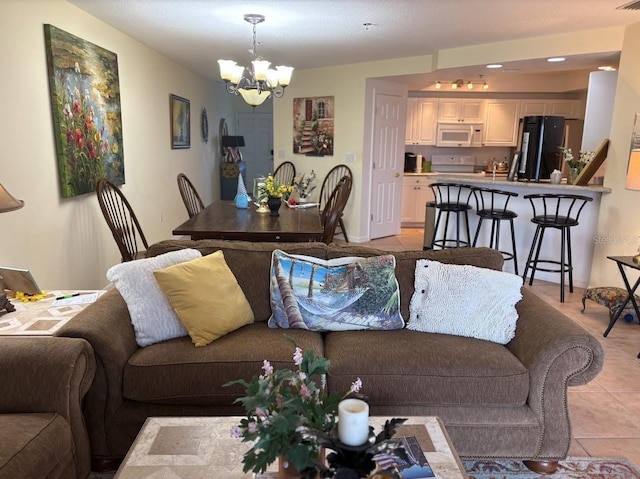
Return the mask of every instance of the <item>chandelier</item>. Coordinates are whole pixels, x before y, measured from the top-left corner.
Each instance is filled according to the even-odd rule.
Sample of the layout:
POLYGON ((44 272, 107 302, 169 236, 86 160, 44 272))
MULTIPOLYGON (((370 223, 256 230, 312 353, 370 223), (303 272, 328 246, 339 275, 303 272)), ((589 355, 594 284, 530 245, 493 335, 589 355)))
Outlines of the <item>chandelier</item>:
POLYGON ((256 46, 256 25, 264 21, 266 17, 256 14, 248 14, 244 16, 244 20, 253 25, 253 46, 250 51, 254 58, 245 76, 245 67, 237 65, 235 61, 227 60, 218 60, 221 78, 225 81, 227 92, 236 95, 240 94, 247 103, 254 107, 261 104, 272 95, 278 98, 283 97, 285 87, 289 85, 294 68, 286 66, 276 66, 275 70, 270 68, 270 62, 257 55, 256 46))

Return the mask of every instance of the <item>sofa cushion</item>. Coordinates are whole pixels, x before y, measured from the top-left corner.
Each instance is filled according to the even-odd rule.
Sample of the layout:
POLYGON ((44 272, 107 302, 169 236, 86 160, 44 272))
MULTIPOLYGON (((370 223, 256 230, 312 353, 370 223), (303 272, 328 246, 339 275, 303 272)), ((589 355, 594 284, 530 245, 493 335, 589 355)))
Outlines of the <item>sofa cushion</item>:
POLYGON ((156 257, 122 263, 111 267, 107 272, 107 279, 113 282, 127 304, 135 334, 137 344, 142 347, 161 341, 187 335, 187 331, 181 323, 158 284, 153 275, 153 271, 194 259, 201 256, 199 251, 192 249, 186 249, 167 253, 156 257))
POLYGON ((254 321, 253 313, 249 304, 235 277, 226 264, 222 250, 209 255, 153 272, 155 277, 196 346, 204 346, 224 335, 254 321))
POLYGON ((505 344, 514 338, 518 314, 514 305, 523 298, 520 292, 523 281, 521 277, 513 274, 474 266, 445 264, 429 260, 418 260, 416 264, 415 279, 415 290, 410 305, 410 318, 407 328, 418 331, 472 337, 505 344))
POLYGON ((14 414, 0 414, 0 478, 7 479, 21 477, 37 478, 42 477, 76 477, 74 456, 75 452, 70 425, 63 417, 55 413, 16 413, 14 414))
POLYGON ((516 407, 526 403, 529 392, 529 372, 506 347, 492 342, 456 336, 424 333, 404 329, 395 331, 327 332, 325 339, 325 355, 331 362, 328 378, 329 390, 342 393, 348 389, 355 376, 361 377, 363 384, 362 393, 368 397, 371 406, 383 406, 391 404, 398 406, 483 406, 516 407))
POLYGON ((291 243, 253 242, 218 240, 166 240, 150 246, 147 252, 147 256, 153 256, 171 251, 187 248, 194 248, 206 255, 222 249, 227 264, 235 276, 248 301, 254 313, 255 321, 267 321, 271 314, 269 291, 269 282, 272 252, 277 248, 292 254, 302 254, 322 258, 326 258, 327 245, 323 243, 291 243))
POLYGON ((273 253, 270 285, 272 314, 268 324, 272 327, 308 329, 314 331, 360 330, 364 329, 385 330, 404 328, 404 321, 399 312, 399 291, 394 269, 396 260, 392 254, 367 258, 347 257, 328 260, 302 255, 291 255, 277 249, 273 253))
MULTIPOLYGON (((268 328, 266 322, 257 322, 242 327, 201 348, 194 348, 188 338, 181 338, 159 343, 149 347, 140 349, 130 357, 124 371, 123 390, 125 398, 143 402, 190 405, 228 406, 244 393, 242 386, 222 387, 227 382, 242 378, 248 381, 254 376, 261 374, 261 368, 265 359, 269 360, 274 368, 294 368, 292 358, 295 348, 286 338, 282 330, 268 328)), ((292 337, 301 349, 311 349, 320 354, 324 353, 321 334, 304 330, 289 330, 285 333, 292 337)))
MULTIPOLYGON (((501 270, 504 262, 502 255, 497 251, 491 248, 481 247, 477 248, 453 248, 442 250, 387 252, 393 254, 396 259, 396 266, 395 270, 401 293, 401 313, 404 318, 409 318, 409 304, 414 291, 414 274, 417 259, 429 259, 450 264, 467 264, 475 266, 501 270)), ((351 245, 343 246, 331 244, 327 252, 327 259, 345 256, 353 256, 368 257, 382 254, 381 250, 367 247, 351 245)))

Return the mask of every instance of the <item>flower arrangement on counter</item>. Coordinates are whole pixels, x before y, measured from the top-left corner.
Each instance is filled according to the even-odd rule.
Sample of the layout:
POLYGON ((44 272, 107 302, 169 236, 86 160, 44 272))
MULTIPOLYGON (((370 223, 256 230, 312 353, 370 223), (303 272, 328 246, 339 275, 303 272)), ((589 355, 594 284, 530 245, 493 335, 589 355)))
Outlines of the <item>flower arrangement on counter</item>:
POLYGON ((572 153, 571 148, 567 148, 561 147, 561 151, 563 155, 564 160, 570 168, 577 168, 580 170, 593 159, 595 155, 595 151, 580 151, 578 160, 576 159, 572 153))
POLYGON ((304 173, 300 176, 294 178, 293 185, 299 195, 300 199, 306 199, 310 194, 316 187, 315 185, 311 186, 316 177, 316 175, 313 169, 310 174, 305 178, 304 173))
POLYGON ((259 194, 258 201, 265 200, 268 198, 283 198, 283 196, 288 195, 293 191, 293 186, 289 185, 285 185, 280 183, 270 174, 263 183, 258 185, 258 192, 259 194))
POLYGON ((318 460, 320 445, 314 436, 301 434, 303 429, 328 433, 335 428, 338 403, 345 397, 357 394, 363 385, 358 377, 343 398, 338 393, 328 393, 324 387, 330 361, 310 350, 302 351, 291 337, 284 335, 295 347, 293 362, 297 369, 293 370, 274 370, 269 361, 264 359, 261 376, 253 377, 250 382, 239 380, 229 382, 225 386, 242 385, 246 395, 235 400, 244 406, 247 416, 241 420, 239 425, 233 427, 231 434, 245 442, 255 442, 243 458, 243 472, 262 473, 281 456, 292 463, 301 474, 302 479, 316 477, 319 470, 327 468, 318 460))

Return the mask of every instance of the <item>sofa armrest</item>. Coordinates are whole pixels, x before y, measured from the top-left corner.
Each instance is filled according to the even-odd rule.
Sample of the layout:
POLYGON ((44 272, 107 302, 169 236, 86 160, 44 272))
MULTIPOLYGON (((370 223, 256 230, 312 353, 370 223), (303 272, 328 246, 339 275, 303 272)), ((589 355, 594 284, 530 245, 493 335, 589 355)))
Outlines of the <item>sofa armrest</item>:
POLYGON ((54 412, 65 418, 70 425, 76 449, 76 466, 79 477, 86 477, 90 471, 90 458, 89 441, 82 411, 82 400, 92 384, 96 367, 92 349, 88 342, 81 339, 40 337, 1 337, 0 342, 0 383, 3 389, 0 398, 0 413, 21 413, 54 412))
POLYGON ((123 402, 123 376, 125 367, 129 359, 138 348, 126 303, 118 291, 114 288, 106 292, 57 331, 56 336, 83 338, 90 343, 95 353, 97 364, 96 378, 89 395, 104 398, 110 406, 109 410, 113 411, 123 402))
POLYGON ((507 346, 529 371, 530 385, 528 405, 539 418, 543 428, 544 434, 538 456, 547 457, 547 450, 558 450, 558 444, 565 444, 568 449, 570 433, 567 403, 567 386, 586 384, 600 372, 604 363, 604 351, 598 340, 579 325, 543 300, 529 288, 525 286, 522 290, 523 298, 516 306, 519 315, 515 337, 507 346))

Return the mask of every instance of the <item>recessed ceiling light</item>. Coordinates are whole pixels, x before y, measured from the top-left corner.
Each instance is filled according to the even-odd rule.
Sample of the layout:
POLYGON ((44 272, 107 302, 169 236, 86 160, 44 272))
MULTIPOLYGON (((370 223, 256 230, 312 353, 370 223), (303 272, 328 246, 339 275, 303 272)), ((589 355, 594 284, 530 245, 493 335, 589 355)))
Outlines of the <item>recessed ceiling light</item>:
POLYGON ((486 66, 486 68, 493 69, 503 68, 502 67, 504 66, 501 64, 490 64, 486 66))
POLYGON ((562 62, 566 60, 566 58, 564 57, 554 57, 546 59, 548 60, 546 61, 550 62, 562 62))
POLYGON ((604 71, 615 71, 616 69, 616 68, 609 66, 601 66, 597 69, 604 71))

